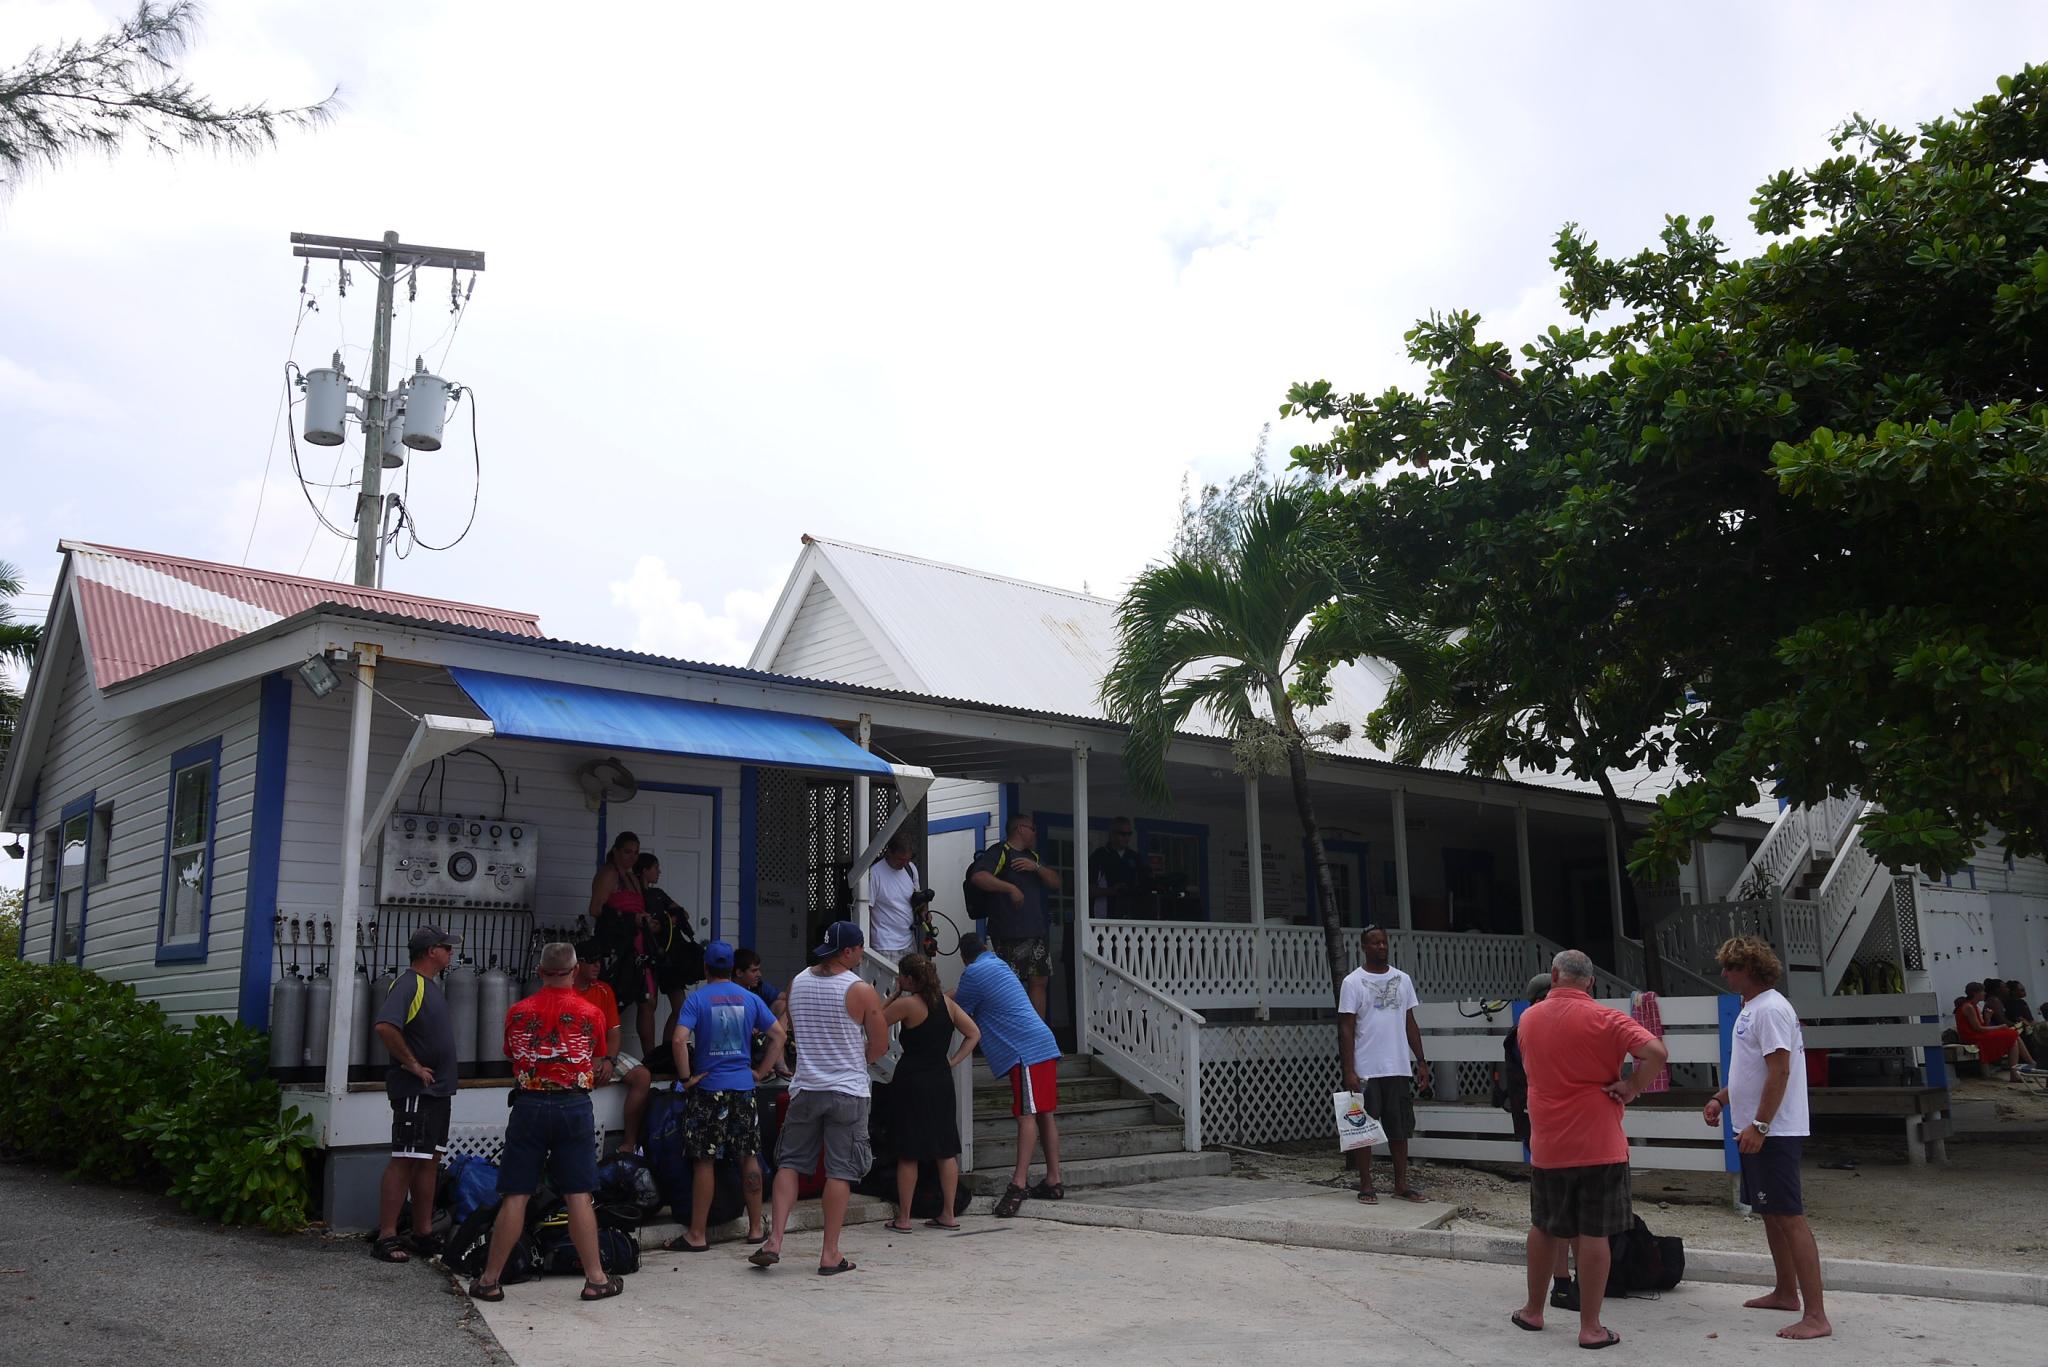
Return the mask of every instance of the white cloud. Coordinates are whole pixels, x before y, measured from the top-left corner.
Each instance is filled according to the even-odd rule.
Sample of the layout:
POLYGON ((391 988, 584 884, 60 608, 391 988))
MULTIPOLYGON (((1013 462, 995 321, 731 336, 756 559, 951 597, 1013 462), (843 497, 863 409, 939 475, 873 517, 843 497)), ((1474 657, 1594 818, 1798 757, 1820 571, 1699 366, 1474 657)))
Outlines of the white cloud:
POLYGON ((776 575, 763 590, 737 589, 724 594, 721 611, 714 612, 688 596, 685 587, 659 556, 643 555, 636 560, 629 578, 609 584, 613 604, 629 613, 634 623, 632 649, 697 661, 738 665, 745 664, 781 590, 782 576, 776 575))

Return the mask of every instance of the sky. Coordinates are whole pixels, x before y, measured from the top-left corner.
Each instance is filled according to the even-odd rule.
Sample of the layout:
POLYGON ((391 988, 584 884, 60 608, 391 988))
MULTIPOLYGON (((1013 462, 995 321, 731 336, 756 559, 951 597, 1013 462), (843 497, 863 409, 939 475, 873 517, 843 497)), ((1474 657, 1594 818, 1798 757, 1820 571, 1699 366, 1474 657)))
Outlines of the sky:
MULTIPOLYGON (((388 588, 537 612, 552 636, 743 663, 808 532, 1112 596, 1171 542, 1182 482, 1239 472, 1292 382, 1326 377, 1348 391, 1415 383, 1401 333, 1430 310, 1473 308, 1490 334, 1518 343, 1563 316, 1547 257, 1558 226, 1574 220, 1615 253, 1652 243, 1665 213, 1712 214, 1733 245, 1752 248, 1747 197, 1770 172, 1824 158, 1827 133, 1856 110, 1905 126, 1971 101, 2048 45, 2048 6, 1847 4, 977 5, 580 6, 356 3, 343 8, 215 0, 184 71, 219 99, 306 103, 340 87, 336 118, 256 156, 85 156, 31 178, 0 206, 0 549, 30 581, 23 616, 43 610, 65 537, 326 577, 347 576, 349 547, 320 529, 295 479, 277 415, 286 360, 367 374, 373 291, 367 269, 339 296, 333 263, 314 263, 303 317, 293 230, 484 250, 489 262, 454 330, 445 271, 427 273, 394 322, 397 352, 473 389, 481 483, 475 527, 457 547, 390 562, 388 588)), ((438 453, 412 456, 408 503, 429 542, 459 532, 473 492, 468 412, 438 453)), ((0 68, 37 43, 99 32, 128 4, 0 0, 0 68)), ((355 435, 343 449, 301 448, 310 480, 348 481, 361 457, 355 435)), ((345 523, 353 491, 315 489, 345 523)), ((1312 431, 1276 423, 1275 456, 1312 431)))

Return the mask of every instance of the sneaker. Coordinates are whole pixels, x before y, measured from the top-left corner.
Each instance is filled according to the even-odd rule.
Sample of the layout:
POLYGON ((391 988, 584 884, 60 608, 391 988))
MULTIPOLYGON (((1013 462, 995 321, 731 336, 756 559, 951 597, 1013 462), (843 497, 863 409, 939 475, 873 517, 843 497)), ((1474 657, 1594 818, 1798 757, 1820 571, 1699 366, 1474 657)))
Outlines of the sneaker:
POLYGON ((1549 1305, 1554 1308, 1575 1312, 1580 1310, 1580 1293, 1578 1283, 1574 1281, 1563 1287, 1553 1286, 1549 1299, 1549 1305))

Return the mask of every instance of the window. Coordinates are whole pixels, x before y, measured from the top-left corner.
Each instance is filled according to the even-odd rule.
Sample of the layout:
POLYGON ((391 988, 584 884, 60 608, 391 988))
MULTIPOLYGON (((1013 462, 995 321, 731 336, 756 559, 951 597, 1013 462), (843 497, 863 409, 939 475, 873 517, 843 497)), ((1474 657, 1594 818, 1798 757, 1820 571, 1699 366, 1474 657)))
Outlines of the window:
POLYGON ((54 826, 43 833, 42 840, 43 847, 38 860, 38 896, 45 901, 55 897, 57 885, 57 871, 61 854, 60 833, 58 827, 54 826))
POLYGON ((62 809, 56 832, 57 856, 50 861, 54 871, 55 916, 52 923, 52 961, 82 961, 93 823, 93 795, 89 794, 62 809))
POLYGON ((94 887, 105 882, 108 874, 108 862, 111 843, 112 803, 95 807, 93 814, 93 827, 90 839, 90 858, 88 884, 94 887))
POLYGON ((158 955, 158 962, 205 958, 211 886, 213 841, 220 749, 218 739, 177 752, 172 758, 158 955))

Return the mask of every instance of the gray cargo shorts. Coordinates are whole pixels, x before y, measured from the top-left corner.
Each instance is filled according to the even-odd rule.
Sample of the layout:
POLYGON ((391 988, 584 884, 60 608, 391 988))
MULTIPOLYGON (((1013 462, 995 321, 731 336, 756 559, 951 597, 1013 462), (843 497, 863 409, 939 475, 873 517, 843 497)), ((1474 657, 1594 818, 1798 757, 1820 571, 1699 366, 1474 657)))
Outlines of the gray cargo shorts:
POLYGON ((805 1174, 816 1170, 822 1149, 826 1177, 858 1183, 874 1164, 869 1132, 870 1098, 834 1091, 805 1091, 792 1094, 781 1128, 777 1151, 777 1166, 805 1174))

